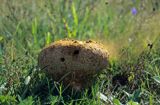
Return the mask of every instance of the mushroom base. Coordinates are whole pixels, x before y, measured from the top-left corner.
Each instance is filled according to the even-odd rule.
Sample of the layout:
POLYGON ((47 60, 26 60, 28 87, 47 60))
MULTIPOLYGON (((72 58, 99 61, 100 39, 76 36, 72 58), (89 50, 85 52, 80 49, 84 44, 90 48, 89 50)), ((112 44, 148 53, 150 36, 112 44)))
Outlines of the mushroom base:
POLYGON ((88 72, 84 73, 86 72, 75 71, 73 72, 67 72, 69 73, 65 72, 67 73, 61 72, 63 73, 48 74, 54 81, 61 83, 67 88, 69 88, 75 91, 81 91, 85 89, 86 88, 87 88, 91 87, 95 80, 97 76, 97 74, 93 74, 93 72, 88 74, 88 72))

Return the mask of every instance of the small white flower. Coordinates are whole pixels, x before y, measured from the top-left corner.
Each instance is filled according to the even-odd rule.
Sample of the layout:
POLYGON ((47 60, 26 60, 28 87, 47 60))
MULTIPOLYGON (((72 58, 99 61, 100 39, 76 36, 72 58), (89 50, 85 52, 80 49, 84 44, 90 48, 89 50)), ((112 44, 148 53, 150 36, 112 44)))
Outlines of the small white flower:
POLYGON ((24 83, 26 84, 24 85, 28 85, 30 81, 31 77, 29 76, 27 76, 24 83))
POLYGON ((38 70, 36 69, 35 67, 33 70, 34 72, 38 70))
POLYGON ((1 85, 0 88, 0 93, 5 90, 7 90, 6 86, 5 88, 6 84, 7 83, 5 83, 1 85))
POLYGON ((132 39, 130 38, 127 40, 130 42, 132 42, 132 39))

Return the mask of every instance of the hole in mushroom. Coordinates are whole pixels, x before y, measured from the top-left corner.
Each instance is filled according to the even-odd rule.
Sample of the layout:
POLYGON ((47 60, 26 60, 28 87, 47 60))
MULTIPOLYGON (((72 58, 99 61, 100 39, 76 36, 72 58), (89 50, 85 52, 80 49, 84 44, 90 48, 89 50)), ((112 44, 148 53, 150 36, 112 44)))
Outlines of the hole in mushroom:
POLYGON ((87 40, 86 43, 91 43, 93 41, 91 40, 87 40))
POLYGON ((79 50, 75 50, 73 53, 73 55, 78 55, 79 54, 79 50))
POLYGON ((64 62, 65 60, 65 58, 60 58, 61 62, 64 62))

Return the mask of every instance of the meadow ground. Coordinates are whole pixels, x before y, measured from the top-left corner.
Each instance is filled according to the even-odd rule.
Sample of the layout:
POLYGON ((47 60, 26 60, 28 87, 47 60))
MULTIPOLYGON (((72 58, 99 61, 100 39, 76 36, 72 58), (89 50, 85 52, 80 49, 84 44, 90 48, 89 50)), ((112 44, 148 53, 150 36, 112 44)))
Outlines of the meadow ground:
POLYGON ((132 105, 160 105, 160 20, 160 0, 114 0, 116 1, 108 0, 72 0, 0 0, 0 105, 20 105, 61 104, 96 105, 100 104, 111 105, 119 105, 123 104, 132 105), (97 79, 96 83, 91 89, 87 89, 80 93, 67 93, 63 91, 63 86, 46 77, 37 66, 37 58, 39 53, 43 47, 57 40, 63 39, 64 38, 68 38, 82 40, 92 39, 103 43, 110 54, 110 62, 109 67, 105 69, 97 79), (97 91, 103 93, 107 98, 105 102, 100 99, 97 95, 97 91))

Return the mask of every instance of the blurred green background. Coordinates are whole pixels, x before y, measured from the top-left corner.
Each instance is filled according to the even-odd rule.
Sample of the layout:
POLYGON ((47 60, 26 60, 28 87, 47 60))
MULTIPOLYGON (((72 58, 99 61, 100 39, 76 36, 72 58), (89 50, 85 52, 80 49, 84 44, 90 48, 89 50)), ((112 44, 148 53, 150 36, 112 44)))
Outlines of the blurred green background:
POLYGON ((121 47, 130 43, 134 43, 134 48, 137 44, 138 49, 142 49, 144 47, 149 43, 153 42, 159 35, 159 29, 160 25, 159 18, 160 17, 159 10, 159 0, 152 0, 148 1, 142 0, 117 0, 119 1, 103 0, 100 1, 96 0, 88 0, 84 1, 80 0, 46 0, 48 1, 40 0, 29 0, 25 1, 17 0, 1 0, 0 9, 0 15, 1 13, 0 22, 0 27, 1 43, 6 40, 5 44, 9 43, 19 49, 20 53, 22 52, 21 49, 27 49, 27 51, 31 50, 34 48, 38 49, 56 40, 67 38, 72 38, 82 40, 89 39, 93 39, 109 44, 112 50, 112 46, 117 49, 121 48, 121 47), (135 8, 137 12, 136 15, 132 14, 132 9, 135 8))

